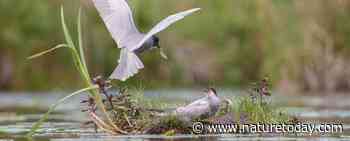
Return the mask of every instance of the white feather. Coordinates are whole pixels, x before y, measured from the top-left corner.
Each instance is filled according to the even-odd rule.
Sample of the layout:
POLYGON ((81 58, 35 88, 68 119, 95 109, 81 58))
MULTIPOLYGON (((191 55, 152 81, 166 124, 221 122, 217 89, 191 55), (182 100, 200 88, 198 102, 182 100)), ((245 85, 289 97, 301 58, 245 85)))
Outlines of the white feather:
POLYGON ((164 19, 151 29, 143 38, 136 46, 132 46, 128 47, 129 51, 133 51, 139 48, 150 38, 154 35, 162 31, 174 23, 195 12, 200 10, 200 8, 196 8, 188 10, 181 12, 180 12, 176 14, 171 15, 164 19))
POLYGON ((117 79, 123 81, 127 80, 130 77, 138 73, 138 70, 144 68, 144 66, 143 64, 136 54, 128 51, 128 50, 123 48, 121 52, 121 55, 119 60, 119 64, 115 70, 113 72, 110 77, 112 79, 117 79))
POLYGON ((108 30, 111 34, 113 38, 116 42, 117 43, 119 48, 123 48, 125 47, 132 46, 137 43, 142 39, 144 35, 141 33, 139 31, 135 25, 134 22, 132 15, 132 12, 126 0, 93 0, 93 2, 104 22, 108 30))

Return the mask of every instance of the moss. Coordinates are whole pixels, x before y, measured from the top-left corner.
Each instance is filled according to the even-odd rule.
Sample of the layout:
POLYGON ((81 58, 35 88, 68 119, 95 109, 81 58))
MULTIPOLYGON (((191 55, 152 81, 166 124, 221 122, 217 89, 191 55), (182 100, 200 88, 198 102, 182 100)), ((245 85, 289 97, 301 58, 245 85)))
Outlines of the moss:
POLYGON ((172 136, 176 135, 176 131, 173 129, 170 130, 165 132, 164 135, 167 136, 172 136))
POLYGON ((173 134, 189 134, 192 132, 191 127, 191 123, 189 123, 185 122, 176 116, 172 115, 168 115, 168 116, 161 117, 157 119, 154 120, 154 121, 145 132, 145 133, 150 134, 158 134, 169 135, 170 133, 173 134))
POLYGON ((243 97, 238 100, 236 107, 236 111, 239 115, 239 117, 245 117, 251 122, 256 123, 260 122, 261 123, 281 123, 289 121, 289 117, 284 110, 273 106, 272 104, 265 102, 264 102, 260 104, 255 102, 249 97, 243 97))

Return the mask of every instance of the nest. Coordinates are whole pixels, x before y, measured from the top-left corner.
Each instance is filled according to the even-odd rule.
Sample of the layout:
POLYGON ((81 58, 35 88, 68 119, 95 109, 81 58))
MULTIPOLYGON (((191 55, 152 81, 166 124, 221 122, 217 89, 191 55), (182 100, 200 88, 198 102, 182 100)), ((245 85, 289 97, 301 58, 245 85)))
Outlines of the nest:
MULTIPOLYGON (((131 93, 129 93, 127 89, 122 89, 118 92, 110 95, 107 91, 110 86, 109 82, 99 78, 93 80, 95 84, 99 85, 101 94, 103 94, 103 104, 112 122, 112 123, 102 120, 102 116, 98 114, 96 103, 92 97, 88 97, 88 99, 81 102, 88 106, 83 111, 88 113, 91 120, 87 124, 93 124, 97 130, 98 129, 114 134, 163 134, 167 135, 180 134, 196 134, 198 133, 193 133, 192 126, 194 122, 199 122, 206 124, 242 124, 250 122, 249 114, 241 114, 233 113, 232 106, 227 104, 233 104, 229 102, 222 106, 215 116, 187 121, 171 113, 164 112, 162 109, 149 109, 131 93), (235 115, 240 115, 239 117, 235 117, 235 115)), ((264 79, 261 86, 252 88, 260 95, 270 95, 268 91, 266 82, 264 79)), ((206 132, 202 133, 206 135, 206 132)))

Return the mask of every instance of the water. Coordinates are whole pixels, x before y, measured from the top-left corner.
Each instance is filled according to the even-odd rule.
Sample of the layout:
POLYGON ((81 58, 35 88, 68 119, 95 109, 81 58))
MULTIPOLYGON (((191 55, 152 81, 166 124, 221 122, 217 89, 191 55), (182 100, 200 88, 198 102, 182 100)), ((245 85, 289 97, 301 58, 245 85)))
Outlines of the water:
MULTIPOLYGON (((50 93, 52 94, 37 93, 33 94, 27 93, 0 93, 0 141, 7 140, 13 140, 20 141, 24 140, 53 141, 87 141, 131 140, 136 141, 150 141, 171 140, 175 141, 180 140, 216 140, 220 141, 231 140, 286 140, 290 141, 309 140, 321 141, 328 140, 350 140, 350 96, 343 95, 321 96, 280 96, 282 95, 273 96, 271 99, 275 104, 286 109, 291 114, 303 119, 319 123, 324 122, 330 123, 333 122, 342 122, 344 130, 342 134, 330 134, 318 136, 287 136, 266 134, 266 135, 243 134, 227 135, 203 136, 199 136, 183 135, 170 137, 166 136, 152 135, 122 136, 113 136, 103 133, 95 133, 94 128, 81 124, 88 120, 85 114, 79 111, 83 108, 79 103, 80 99, 86 96, 83 95, 75 97, 69 100, 64 104, 60 105, 56 111, 50 117, 49 122, 45 123, 40 130, 40 134, 31 139, 27 139, 23 135, 30 130, 31 125, 40 118, 41 114, 47 110, 48 106, 54 103, 66 93, 64 92, 50 93)), ((158 91, 147 91, 145 94, 147 98, 156 98, 175 103, 185 103, 202 96, 197 90, 160 90, 158 91)), ((221 97, 239 97, 238 91, 225 91, 219 93, 221 97)))

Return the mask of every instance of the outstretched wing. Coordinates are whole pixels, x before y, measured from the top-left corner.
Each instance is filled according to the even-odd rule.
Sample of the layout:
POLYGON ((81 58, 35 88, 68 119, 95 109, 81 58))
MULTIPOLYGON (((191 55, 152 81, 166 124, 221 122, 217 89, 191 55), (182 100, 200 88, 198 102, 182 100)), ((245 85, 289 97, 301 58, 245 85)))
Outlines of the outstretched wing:
POLYGON ((107 28, 111 34, 113 38, 118 45, 119 49, 120 48, 131 46, 134 46, 142 39, 143 35, 138 30, 134 23, 132 12, 126 0, 93 0, 93 2, 104 22, 107 28))
POLYGON ((143 45, 148 39, 154 35, 170 26, 172 24, 195 12, 201 9, 199 8, 194 8, 196 9, 192 9, 185 11, 172 15, 169 16, 160 22, 150 30, 136 46, 129 46, 128 49, 129 51, 133 51, 137 49, 143 45))

